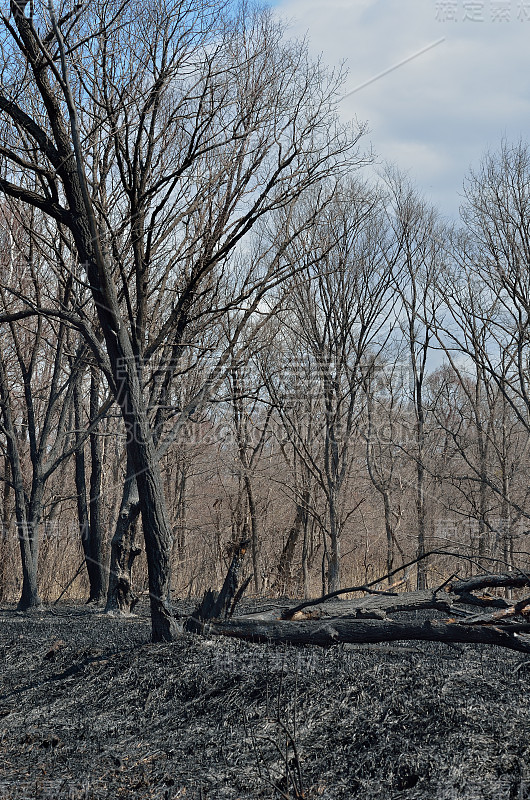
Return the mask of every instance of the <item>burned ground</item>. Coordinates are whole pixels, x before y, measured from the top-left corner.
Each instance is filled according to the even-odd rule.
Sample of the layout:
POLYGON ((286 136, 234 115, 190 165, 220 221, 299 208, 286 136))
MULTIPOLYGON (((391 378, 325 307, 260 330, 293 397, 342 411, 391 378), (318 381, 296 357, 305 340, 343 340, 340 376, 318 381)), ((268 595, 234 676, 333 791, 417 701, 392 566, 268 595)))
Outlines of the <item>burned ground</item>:
POLYGON ((108 618, 82 606, 62 606, 25 616, 4 605, 0 610, 0 798, 94 799, 98 798, 216 800, 299 797, 338 800, 394 798, 446 800, 530 800, 530 658, 522 654, 487 646, 408 643, 380 646, 337 646, 329 649, 280 647, 186 634, 174 645, 150 645, 147 608, 131 619, 108 618))

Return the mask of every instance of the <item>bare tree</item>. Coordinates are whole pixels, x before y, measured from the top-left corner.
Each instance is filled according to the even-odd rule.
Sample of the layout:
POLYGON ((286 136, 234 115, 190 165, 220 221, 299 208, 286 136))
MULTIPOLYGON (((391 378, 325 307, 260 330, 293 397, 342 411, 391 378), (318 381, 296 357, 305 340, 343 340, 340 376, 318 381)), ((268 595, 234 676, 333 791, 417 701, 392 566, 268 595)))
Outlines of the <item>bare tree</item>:
POLYGON ((361 406, 361 388, 366 362, 382 350, 388 337, 392 306, 391 277, 396 251, 384 225, 382 201, 379 194, 353 180, 337 189, 333 202, 320 216, 316 225, 296 241, 288 254, 289 259, 305 268, 293 281, 282 320, 284 325, 293 330, 300 355, 294 359, 302 367, 308 355, 313 375, 311 391, 319 395, 322 417, 312 431, 322 442, 322 460, 317 461, 305 438, 300 437, 296 412, 277 397, 276 402, 292 444, 314 475, 326 499, 325 548, 328 587, 332 592, 340 586, 341 537, 345 522, 354 510, 345 492, 350 475, 352 443, 361 406))
MULTIPOLYGON (((444 300, 452 312, 440 329, 440 338, 454 370, 467 393, 472 407, 481 406, 482 420, 475 420, 481 466, 466 462, 474 481, 482 488, 483 504, 500 504, 502 517, 511 520, 504 550, 509 564, 513 528, 518 519, 526 518, 526 491, 514 493, 514 481, 510 477, 510 463, 508 438, 509 420, 517 421, 521 430, 529 431, 528 368, 528 343, 530 271, 528 267, 530 196, 528 190, 530 155, 525 144, 510 145, 503 143, 499 152, 486 155, 478 171, 471 173, 466 183, 466 201, 461 211, 465 229, 453 238, 453 267, 442 282, 444 300), (492 451, 488 465, 486 449, 492 451), (470 396, 480 389, 481 397, 470 396), (471 370, 473 377, 471 381, 467 375, 471 370)), ((489 528, 487 521, 482 524, 483 537, 489 528)), ((522 453, 526 453, 526 445, 521 441, 522 453)))
POLYGON ((322 443, 318 434, 321 426, 321 405, 315 389, 316 378, 313 361, 309 353, 302 351, 295 331, 291 326, 283 324, 283 314, 270 320, 268 328, 268 346, 261 350, 256 361, 256 369, 260 376, 272 411, 271 422, 272 442, 282 459, 271 478, 289 502, 290 514, 286 526, 280 554, 271 576, 271 585, 282 594, 288 594, 302 585, 304 596, 310 596, 310 571, 322 545, 322 532, 326 530, 325 513, 313 465, 321 463, 322 443), (296 569, 295 552, 300 549, 301 541, 300 570, 296 569))
POLYGON ((246 501, 242 528, 236 542, 249 538, 252 546, 252 561, 254 590, 257 594, 261 588, 260 551, 261 538, 259 517, 255 485, 255 478, 260 458, 269 435, 269 424, 272 408, 264 409, 260 394, 260 386, 252 386, 248 375, 251 364, 243 365, 232 363, 228 378, 228 384, 232 414, 232 423, 240 468, 239 481, 244 490, 246 501))
POLYGON ((427 588, 428 563, 423 557, 426 550, 427 520, 426 485, 427 413, 424 394, 432 345, 441 303, 435 292, 437 274, 445 257, 444 232, 437 222, 435 213, 418 197, 412 186, 391 168, 387 173, 387 179, 392 199, 393 226, 402 257, 395 285, 401 302, 400 323, 408 354, 412 408, 415 419, 414 441, 410 451, 416 466, 416 510, 418 566, 417 581, 418 590, 427 588))
MULTIPOLYGON (((0 189, 17 201, 38 208, 54 220, 77 257, 90 288, 104 342, 100 343, 80 308, 68 320, 84 333, 119 405, 128 436, 128 453, 137 484, 148 563, 153 639, 166 640, 172 637, 172 620, 167 604, 172 536, 143 386, 144 367, 167 347, 181 346, 195 300, 215 288, 218 272, 261 217, 288 205, 332 172, 349 166, 359 134, 339 127, 333 115, 338 82, 308 60, 303 46, 282 42, 281 30, 265 12, 249 12, 245 6, 225 13, 219 3, 188 4, 182 0, 140 7, 134 0, 120 4, 97 3, 65 10, 58 19, 52 4, 25 15, 26 5, 11 1, 11 19, 3 16, 0 110, 4 124, 0 149, 5 164, 0 189), (173 297, 161 319, 151 312, 159 298, 173 297)), ((46 313, 65 318, 62 308, 30 308, 26 314, 46 313)), ((173 360, 162 367, 171 376, 175 370, 173 360)))
MULTIPOLYGON (((24 318, 28 303, 38 305, 44 292, 56 297, 57 303, 66 311, 72 307, 72 281, 57 282, 49 264, 35 251, 31 230, 37 230, 37 215, 30 213, 25 231, 23 221, 12 215, 8 219, 10 231, 4 230, 4 235, 9 238, 0 291, 1 312, 12 320, 3 335, 3 345, 0 357, 0 401, 2 412, 2 424, 14 493, 16 515, 22 562, 23 582, 19 608, 23 610, 40 605, 37 578, 39 547, 39 532, 43 517, 46 491, 51 478, 76 450, 81 450, 89 432, 78 431, 74 442, 70 423, 73 403, 79 384, 86 347, 77 337, 69 337, 69 330, 64 321, 50 321, 40 316, 32 317, 21 326, 12 321, 18 317, 24 318)), ((100 409, 93 405, 94 421, 100 416, 100 409)))
POLYGON ((366 464, 370 480, 383 501, 386 541, 386 561, 387 573, 393 572, 395 551, 398 550, 404 562, 404 554, 397 537, 397 533, 402 521, 404 512, 404 496, 409 483, 407 451, 411 432, 408 403, 408 373, 398 352, 394 361, 376 361, 365 370, 363 388, 366 399, 363 425, 366 442, 366 464))
POLYGON ((98 604, 105 599, 107 580, 107 569, 104 552, 105 546, 102 517, 102 476, 103 464, 102 449, 97 428, 97 422, 100 417, 98 397, 99 371, 92 365, 89 388, 89 414, 87 422, 83 408, 83 391, 84 365, 80 365, 75 372, 73 397, 75 437, 75 478, 79 526, 89 581, 89 593, 88 602, 98 604), (85 455, 86 425, 90 428, 90 477, 88 482, 85 455))

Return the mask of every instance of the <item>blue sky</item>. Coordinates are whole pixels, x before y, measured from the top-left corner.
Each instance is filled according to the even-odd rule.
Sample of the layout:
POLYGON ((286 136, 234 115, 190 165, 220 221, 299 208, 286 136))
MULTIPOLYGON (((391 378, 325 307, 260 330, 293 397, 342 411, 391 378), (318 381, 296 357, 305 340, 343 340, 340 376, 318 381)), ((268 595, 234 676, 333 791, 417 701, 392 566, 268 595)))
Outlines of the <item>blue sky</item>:
POLYGON ((299 37, 307 34, 311 52, 333 66, 345 61, 349 71, 345 93, 371 81, 341 101, 341 112, 345 119, 357 118, 368 123, 370 140, 379 159, 393 162, 413 179, 426 198, 448 218, 456 218, 461 200, 463 179, 473 165, 477 165, 485 151, 496 149, 504 136, 508 141, 530 138, 530 0, 352 0, 276 0, 271 4, 277 14, 288 23, 288 35, 299 37), (396 66, 375 81, 371 79, 396 66))

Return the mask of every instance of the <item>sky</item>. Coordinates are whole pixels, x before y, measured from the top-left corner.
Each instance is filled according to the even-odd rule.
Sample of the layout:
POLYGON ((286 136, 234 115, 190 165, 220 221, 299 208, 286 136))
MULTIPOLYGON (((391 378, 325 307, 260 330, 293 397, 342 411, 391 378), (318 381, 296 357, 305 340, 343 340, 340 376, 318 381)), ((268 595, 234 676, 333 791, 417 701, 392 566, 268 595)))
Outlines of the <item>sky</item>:
POLYGON ((344 63, 349 70, 339 111, 345 120, 357 119, 368 124, 368 137, 379 163, 390 161, 408 175, 425 197, 448 219, 457 219, 462 197, 464 178, 486 152, 497 150, 502 140, 513 141, 530 138, 530 0, 324 0, 272 0, 273 11, 287 23, 287 35, 297 37, 307 35, 310 52, 332 67, 344 63))

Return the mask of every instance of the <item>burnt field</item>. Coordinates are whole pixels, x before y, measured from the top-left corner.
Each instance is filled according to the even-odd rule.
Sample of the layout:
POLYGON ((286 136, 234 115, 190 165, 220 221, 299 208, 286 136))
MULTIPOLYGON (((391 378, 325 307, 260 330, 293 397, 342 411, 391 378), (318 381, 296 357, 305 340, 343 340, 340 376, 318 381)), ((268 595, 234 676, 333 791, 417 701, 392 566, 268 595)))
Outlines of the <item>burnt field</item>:
POLYGON ((380 798, 430 798, 434 800, 530 800, 530 657, 496 647, 423 643, 295 648, 185 635, 175 645, 150 645, 147 607, 130 620, 106 617, 82 606, 62 606, 29 615, 18 614, 11 606, 0 607, 0 798, 94 799, 99 798, 222 800, 273 798, 340 800, 380 798))

